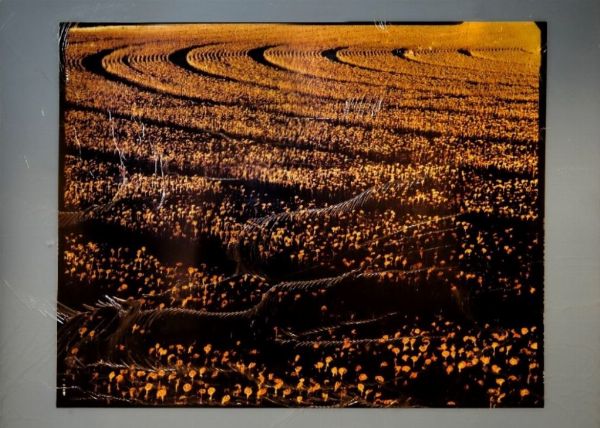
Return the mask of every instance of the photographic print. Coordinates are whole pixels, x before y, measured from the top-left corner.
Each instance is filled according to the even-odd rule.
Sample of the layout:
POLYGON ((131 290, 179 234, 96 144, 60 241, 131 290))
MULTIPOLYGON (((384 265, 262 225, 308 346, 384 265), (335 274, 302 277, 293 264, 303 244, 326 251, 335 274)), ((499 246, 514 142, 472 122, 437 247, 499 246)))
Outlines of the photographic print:
POLYGON ((61 407, 159 406, 182 407, 540 407, 544 405, 543 353, 544 239, 544 134, 545 24, 532 22, 379 23, 62 24, 60 37, 61 113, 59 203, 57 405, 61 407))

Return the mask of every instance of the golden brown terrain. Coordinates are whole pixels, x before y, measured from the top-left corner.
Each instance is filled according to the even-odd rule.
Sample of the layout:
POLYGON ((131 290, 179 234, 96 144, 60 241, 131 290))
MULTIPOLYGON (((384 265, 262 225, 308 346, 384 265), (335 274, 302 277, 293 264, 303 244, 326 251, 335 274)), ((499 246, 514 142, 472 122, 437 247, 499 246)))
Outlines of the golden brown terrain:
POLYGON ((58 326, 58 404, 62 406, 349 406, 380 407, 413 406, 454 407, 543 406, 543 143, 540 139, 540 104, 541 34, 535 23, 466 23, 447 25, 190 24, 66 27, 63 47, 59 309, 65 321, 58 326))

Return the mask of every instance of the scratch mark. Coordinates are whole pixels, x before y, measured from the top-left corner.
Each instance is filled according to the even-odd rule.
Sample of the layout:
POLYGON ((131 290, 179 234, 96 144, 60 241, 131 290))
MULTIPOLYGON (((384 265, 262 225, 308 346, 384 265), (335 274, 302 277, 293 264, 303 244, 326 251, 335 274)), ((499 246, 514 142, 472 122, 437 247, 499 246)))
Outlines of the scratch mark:
POLYGON ((43 317, 50 318, 60 323, 65 322, 65 316, 56 310, 58 302, 49 302, 51 301, 42 302, 29 295, 27 296, 17 290, 5 279, 2 280, 6 288, 14 295, 17 300, 30 310, 34 310, 40 313, 43 317))
POLYGON ((374 23, 376 27, 379 31, 388 32, 388 25, 387 20, 375 20, 374 23))

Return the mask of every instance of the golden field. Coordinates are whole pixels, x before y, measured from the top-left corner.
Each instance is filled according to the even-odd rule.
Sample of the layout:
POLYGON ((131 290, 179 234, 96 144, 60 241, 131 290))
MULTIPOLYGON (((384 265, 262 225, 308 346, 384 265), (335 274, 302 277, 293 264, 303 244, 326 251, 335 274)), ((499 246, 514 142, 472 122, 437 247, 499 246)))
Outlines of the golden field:
POLYGON ((497 23, 426 25, 379 24, 183 24, 64 27, 61 58, 62 88, 59 302, 57 400, 60 406, 173 406, 460 407, 543 406, 543 141, 540 127, 541 33, 535 23, 497 23))

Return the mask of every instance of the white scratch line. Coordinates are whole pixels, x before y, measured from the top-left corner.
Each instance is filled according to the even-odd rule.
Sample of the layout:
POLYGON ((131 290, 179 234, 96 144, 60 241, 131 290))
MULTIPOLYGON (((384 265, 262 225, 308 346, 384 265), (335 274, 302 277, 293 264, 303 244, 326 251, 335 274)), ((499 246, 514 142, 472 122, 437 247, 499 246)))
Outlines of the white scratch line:
POLYGON ((49 302, 43 302, 39 301, 32 296, 31 295, 27 296, 17 290, 5 279, 2 279, 7 289, 11 291, 11 292, 19 302, 23 304, 26 308, 30 310, 34 310, 40 313, 43 317, 50 318, 59 322, 62 322, 61 319, 56 312, 56 305, 49 302))

